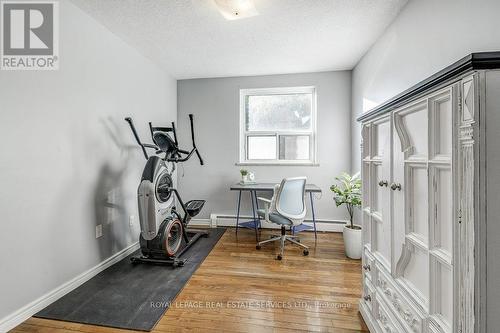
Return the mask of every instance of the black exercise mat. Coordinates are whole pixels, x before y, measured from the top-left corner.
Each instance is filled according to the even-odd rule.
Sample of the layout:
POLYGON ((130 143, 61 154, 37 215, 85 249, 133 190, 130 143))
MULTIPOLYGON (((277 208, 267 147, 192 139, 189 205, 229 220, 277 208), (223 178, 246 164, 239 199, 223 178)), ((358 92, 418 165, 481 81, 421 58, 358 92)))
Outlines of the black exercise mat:
POLYGON ((210 229, 209 236, 200 238, 182 257, 188 259, 183 267, 174 268, 170 266, 142 264, 133 265, 130 261, 130 257, 139 253, 137 252, 125 258, 97 275, 79 287, 37 313, 35 317, 128 329, 147 331, 151 331, 167 309, 169 302, 172 302, 224 233, 225 228, 210 229))

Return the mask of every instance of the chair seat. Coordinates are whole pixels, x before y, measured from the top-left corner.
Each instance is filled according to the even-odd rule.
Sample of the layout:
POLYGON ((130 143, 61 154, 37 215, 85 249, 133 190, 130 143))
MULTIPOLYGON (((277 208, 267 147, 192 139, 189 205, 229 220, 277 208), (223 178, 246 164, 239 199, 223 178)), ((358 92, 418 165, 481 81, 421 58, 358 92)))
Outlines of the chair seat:
MULTIPOLYGON (((278 214, 274 213, 270 213, 269 216, 269 220, 274 223, 281 225, 285 225, 288 226, 292 225, 292 222, 288 219, 278 214)), ((265 209, 258 209, 257 212, 260 218, 265 218, 265 209)))

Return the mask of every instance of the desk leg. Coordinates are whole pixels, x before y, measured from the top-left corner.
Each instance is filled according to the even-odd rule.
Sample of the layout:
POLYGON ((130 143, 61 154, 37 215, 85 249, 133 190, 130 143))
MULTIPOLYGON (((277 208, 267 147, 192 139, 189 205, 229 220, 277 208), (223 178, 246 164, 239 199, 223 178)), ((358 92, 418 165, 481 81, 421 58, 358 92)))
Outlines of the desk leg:
POLYGON ((258 231, 257 219, 256 210, 256 204, 258 203, 254 202, 254 197, 256 202, 256 196, 255 191, 250 191, 251 199, 252 203, 252 207, 254 223, 256 240, 257 244, 259 242, 258 231))
POLYGON ((315 213, 313 199, 313 193, 311 192, 309 192, 310 198, 311 208, 313 223, 314 231, 315 235, 315 239, 317 239, 317 233, 316 224, 315 213))
MULTIPOLYGON (((259 207, 257 195, 257 191, 254 191, 254 195, 256 207, 256 212, 258 211, 259 207)), ((261 221, 260 217, 257 212, 256 216, 258 221, 258 227, 260 230, 261 226, 261 221)))
POLYGON ((238 234, 239 222, 240 213, 240 209, 241 197, 242 192, 240 189, 239 193, 238 198, 237 212, 236 221, 236 235, 238 234))

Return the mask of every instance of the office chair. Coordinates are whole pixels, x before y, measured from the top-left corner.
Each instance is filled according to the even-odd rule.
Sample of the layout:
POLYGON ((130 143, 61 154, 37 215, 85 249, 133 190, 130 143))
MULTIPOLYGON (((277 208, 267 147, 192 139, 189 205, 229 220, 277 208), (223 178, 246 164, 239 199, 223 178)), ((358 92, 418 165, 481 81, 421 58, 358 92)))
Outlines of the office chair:
POLYGON ((306 177, 295 177, 293 178, 286 178, 282 180, 280 184, 275 185, 273 196, 271 200, 259 197, 258 200, 264 202, 265 208, 257 211, 260 218, 264 218, 267 222, 277 224, 281 226, 281 235, 276 235, 267 240, 259 242, 255 247, 259 250, 263 244, 276 241, 280 241, 280 252, 277 256, 278 261, 282 259, 284 252, 285 243, 288 241, 303 248, 303 255, 309 255, 309 248, 301 243, 297 236, 291 235, 286 235, 286 227, 292 228, 303 223, 306 214, 305 193, 306 177))

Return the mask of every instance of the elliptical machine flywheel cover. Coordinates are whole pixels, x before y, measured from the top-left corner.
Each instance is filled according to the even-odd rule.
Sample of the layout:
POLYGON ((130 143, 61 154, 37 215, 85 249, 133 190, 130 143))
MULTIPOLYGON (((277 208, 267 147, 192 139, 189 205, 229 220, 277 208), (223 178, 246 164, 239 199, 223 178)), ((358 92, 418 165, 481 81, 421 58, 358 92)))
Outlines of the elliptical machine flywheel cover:
POLYGON ((173 192, 169 189, 173 187, 173 182, 171 177, 169 173, 165 171, 159 175, 158 179, 156 183, 156 194, 157 200, 161 203, 167 202, 171 197, 172 193, 173 192))
POLYGON ((181 246, 183 234, 183 227, 181 221, 177 218, 172 218, 168 223, 164 231, 163 243, 164 241, 163 247, 167 256, 171 257, 175 255, 181 246))

